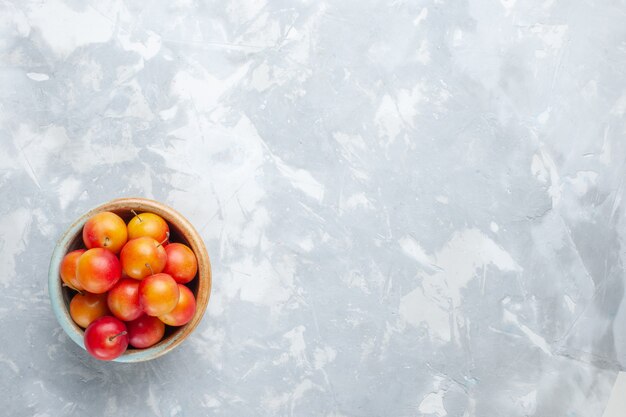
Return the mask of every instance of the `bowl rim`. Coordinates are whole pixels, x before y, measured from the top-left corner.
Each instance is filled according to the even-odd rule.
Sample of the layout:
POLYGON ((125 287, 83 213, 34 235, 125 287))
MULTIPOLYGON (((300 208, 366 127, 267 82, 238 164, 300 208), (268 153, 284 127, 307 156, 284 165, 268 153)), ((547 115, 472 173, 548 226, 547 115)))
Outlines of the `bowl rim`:
POLYGON ((53 311, 57 320, 65 332, 76 344, 85 349, 83 338, 84 330, 74 323, 65 304, 63 293, 62 281, 60 277, 60 265, 72 242, 90 217, 98 212, 107 211, 133 210, 144 212, 152 212, 161 216, 169 223, 174 223, 190 246, 198 261, 198 287, 196 297, 196 311, 192 319, 178 331, 167 339, 150 348, 128 351, 112 361, 126 363, 139 362, 154 359, 171 351, 190 335, 200 322, 206 310, 210 296, 212 281, 212 277, 210 261, 205 245, 201 236, 189 221, 177 211, 166 205, 157 201, 140 197, 128 197, 110 200, 91 209, 79 217, 66 229, 57 242, 53 251, 48 272, 48 281, 49 295, 53 311))

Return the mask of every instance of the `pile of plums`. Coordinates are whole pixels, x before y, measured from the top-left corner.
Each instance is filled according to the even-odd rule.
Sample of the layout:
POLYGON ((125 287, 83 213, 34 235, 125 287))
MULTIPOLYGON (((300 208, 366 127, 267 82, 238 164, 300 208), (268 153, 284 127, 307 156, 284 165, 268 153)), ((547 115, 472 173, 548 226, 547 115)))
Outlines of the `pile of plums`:
POLYGON ((198 269, 195 255, 189 247, 181 243, 169 242, 170 235, 168 223, 161 217, 153 213, 134 213, 134 217, 126 224, 122 218, 111 212, 100 212, 89 218, 83 228, 82 237, 86 249, 77 249, 66 254, 60 266, 60 273, 63 284, 75 291, 69 307, 71 317, 78 326, 85 328, 84 343, 87 351, 99 360, 113 360, 125 352, 129 344, 138 349, 148 348, 159 342, 165 334, 165 326, 182 326, 191 320, 195 313, 196 302, 192 292, 186 285, 195 278, 198 269))

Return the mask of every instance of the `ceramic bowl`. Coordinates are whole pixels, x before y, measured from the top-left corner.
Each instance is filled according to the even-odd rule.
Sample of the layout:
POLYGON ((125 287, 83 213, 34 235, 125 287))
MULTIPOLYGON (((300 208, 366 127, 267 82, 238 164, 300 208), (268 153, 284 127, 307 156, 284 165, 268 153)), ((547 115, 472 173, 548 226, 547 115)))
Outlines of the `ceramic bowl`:
POLYGON ((130 345, 126 352, 114 361, 121 362, 136 362, 154 359, 169 352, 182 343, 193 331, 200 322, 208 304, 211 288, 211 270, 209 257, 203 240, 188 220, 175 210, 163 204, 152 200, 141 198, 121 198, 103 204, 89 211, 76 220, 65 232, 57 243, 52 256, 49 271, 49 293, 53 310, 56 317, 63 329, 73 341, 84 349, 84 344, 83 340, 84 330, 74 323, 69 312, 69 302, 75 292, 63 286, 59 272, 61 262, 66 253, 72 250, 84 247, 82 240, 82 229, 87 220, 93 215, 99 212, 108 211, 116 213, 127 222, 133 217, 132 210, 138 213, 145 212, 152 212, 164 218, 169 225, 171 234, 170 241, 183 243, 189 246, 195 254, 198 262, 198 272, 196 278, 187 284, 195 295, 197 304, 195 314, 190 322, 183 326, 175 327, 166 326, 166 332, 163 339, 155 345, 146 349, 133 349, 130 345))

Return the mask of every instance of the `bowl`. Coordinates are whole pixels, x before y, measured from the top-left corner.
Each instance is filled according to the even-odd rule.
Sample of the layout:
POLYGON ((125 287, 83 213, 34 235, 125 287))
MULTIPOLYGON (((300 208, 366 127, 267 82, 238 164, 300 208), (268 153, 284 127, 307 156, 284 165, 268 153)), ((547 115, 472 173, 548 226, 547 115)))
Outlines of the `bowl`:
POLYGON ((130 346, 124 354, 113 360, 117 362, 138 362, 154 359, 169 352, 179 345, 190 335, 200 322, 208 304, 211 288, 211 270, 209 257, 202 238, 188 220, 175 210, 159 202, 142 198, 119 198, 103 204, 91 210, 80 217, 68 228, 57 243, 53 252, 49 270, 49 295, 54 313, 59 323, 70 338, 85 350, 83 339, 84 330, 73 322, 69 312, 69 303, 75 292, 64 286, 60 277, 60 263, 67 252, 83 247, 82 230, 87 220, 96 213, 106 211, 114 212, 127 222, 134 216, 132 210, 138 213, 151 212, 160 216, 170 225, 170 241, 183 243, 190 247, 197 258, 198 274, 188 285, 196 297, 196 310, 192 319, 185 325, 178 327, 167 326, 163 340, 147 349, 135 349, 130 346))

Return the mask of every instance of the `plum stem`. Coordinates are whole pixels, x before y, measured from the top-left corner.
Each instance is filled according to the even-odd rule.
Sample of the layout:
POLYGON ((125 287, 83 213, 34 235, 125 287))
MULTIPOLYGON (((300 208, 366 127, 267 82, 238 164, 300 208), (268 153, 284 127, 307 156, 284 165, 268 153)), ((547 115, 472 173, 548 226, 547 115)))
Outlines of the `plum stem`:
POLYGON ((136 213, 134 209, 131 209, 131 212, 137 217, 140 222, 144 222, 143 221, 140 217, 139 214, 136 213))
POLYGON ((68 283, 62 283, 62 286, 69 288, 77 292, 81 295, 84 295, 82 291, 77 289, 72 286, 67 284, 68 283))
POLYGON ((163 245, 163 243, 167 242, 170 236, 170 232, 168 230, 166 233, 166 236, 164 240, 160 242, 159 243, 157 246, 158 247, 163 245))
POLYGON ((127 333, 127 331, 125 330, 113 336, 108 337, 109 341, 112 341, 119 336, 126 335, 127 333))
POLYGON ((145 263, 145 265, 150 271, 152 276, 153 274, 154 276, 154 273, 149 263, 145 263))

